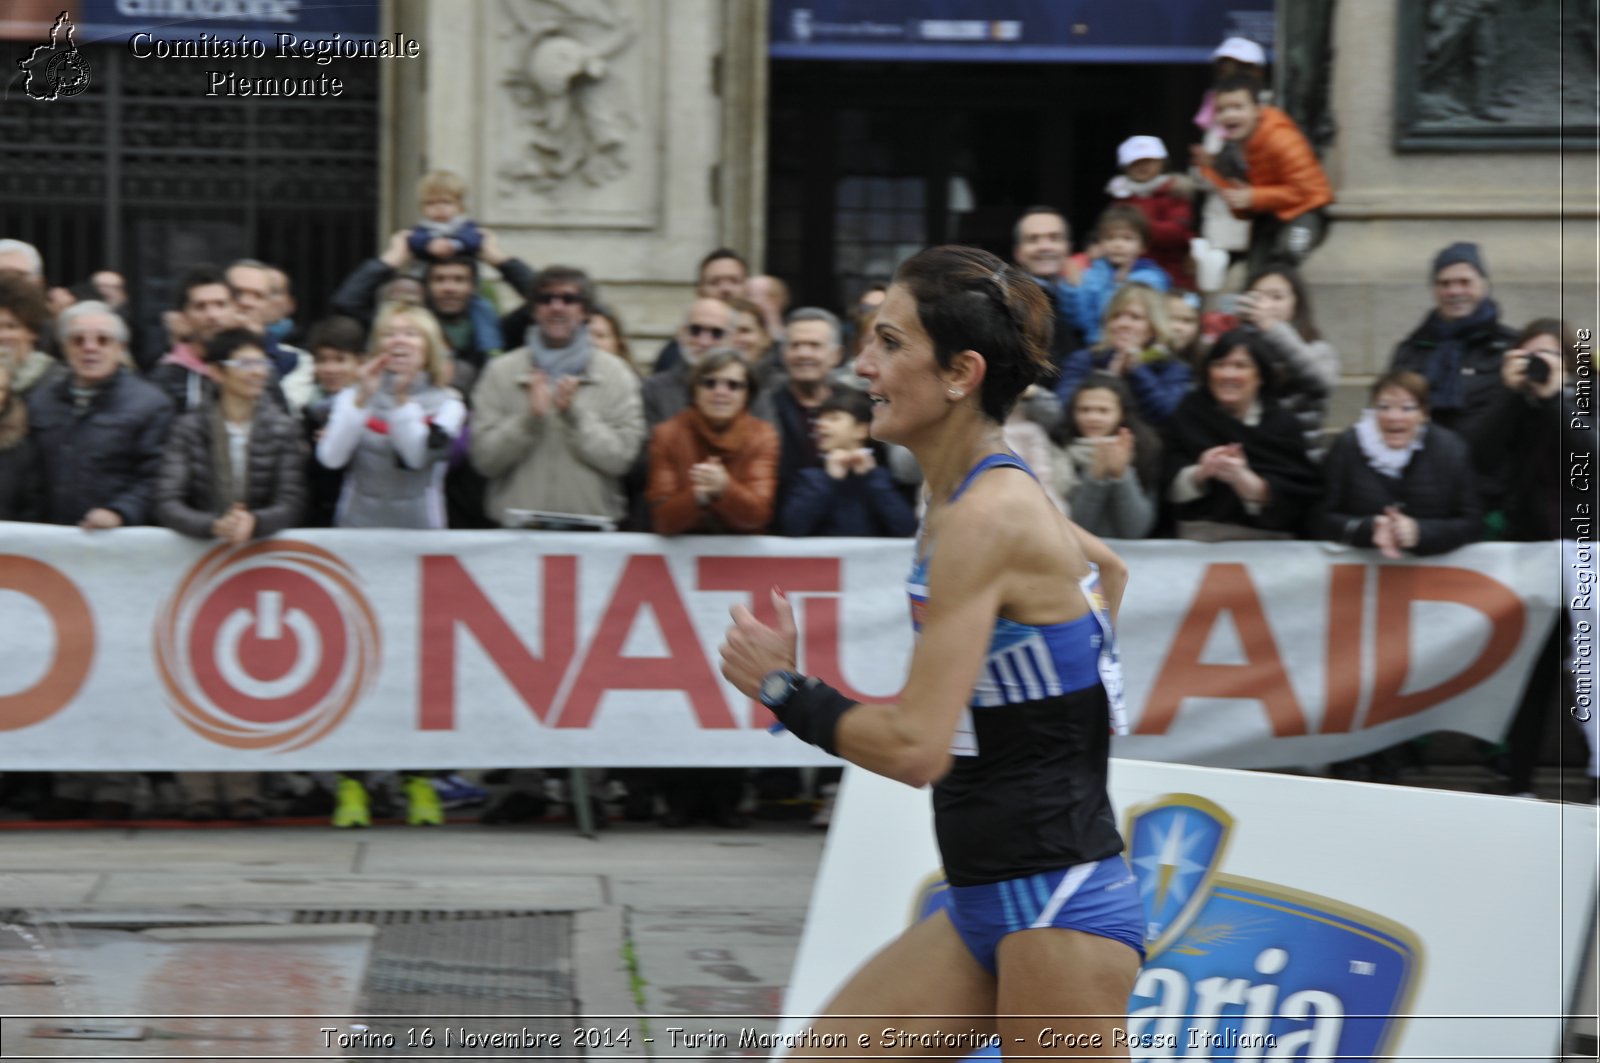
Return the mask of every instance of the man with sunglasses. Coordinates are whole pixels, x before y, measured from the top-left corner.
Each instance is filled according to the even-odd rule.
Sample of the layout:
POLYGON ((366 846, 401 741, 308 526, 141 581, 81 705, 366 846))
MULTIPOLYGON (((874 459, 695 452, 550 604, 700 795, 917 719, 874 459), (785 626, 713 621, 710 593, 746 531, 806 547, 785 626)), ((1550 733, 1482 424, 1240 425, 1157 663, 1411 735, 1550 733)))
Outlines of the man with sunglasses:
POLYGON ((725 346, 736 324, 735 313, 727 303, 715 298, 700 296, 693 301, 674 338, 683 358, 670 368, 660 369, 644 381, 644 406, 647 422, 650 429, 674 416, 687 406, 687 383, 690 371, 711 348, 725 346))
MULTIPOLYGON (((705 256, 700 262, 696 292, 699 297, 727 302, 744 296, 748 273, 747 263, 739 253, 723 246, 714 250, 705 256)), ((683 364, 684 351, 680 337, 674 337, 663 346, 651 368, 652 374, 678 368, 683 364)))
POLYGON ((533 325, 527 331, 524 345, 489 362, 472 393, 471 462, 488 481, 486 511, 491 521, 507 526, 509 509, 604 516, 619 521, 627 512, 622 480, 647 439, 638 375, 625 361, 591 344, 585 323, 596 300, 592 281, 582 270, 552 265, 540 274, 531 294, 533 325))

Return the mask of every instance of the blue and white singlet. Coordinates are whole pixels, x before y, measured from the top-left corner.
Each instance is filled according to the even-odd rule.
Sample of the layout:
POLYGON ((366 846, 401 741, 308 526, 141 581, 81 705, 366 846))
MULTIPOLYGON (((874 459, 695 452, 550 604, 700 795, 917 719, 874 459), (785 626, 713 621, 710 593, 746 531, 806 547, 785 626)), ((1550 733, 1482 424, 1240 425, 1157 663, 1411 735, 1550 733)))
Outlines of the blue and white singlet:
MULTIPOLYGON (((1076 588, 1088 599, 1089 611, 1078 619, 1059 624, 1029 625, 998 617, 984 664, 953 742, 954 767, 934 788, 935 827, 947 877, 953 887, 992 883, 1100 860, 1118 853, 1124 848, 1107 795, 1107 769, 1111 733, 1126 733, 1120 664, 1095 565, 1076 588)), ((907 585, 914 626, 919 633, 928 602, 927 575, 934 545, 919 535, 916 559, 907 585)), ((995 467, 1015 467, 1034 475, 1013 453, 988 455, 969 472, 948 500, 953 504, 978 476, 995 467)))

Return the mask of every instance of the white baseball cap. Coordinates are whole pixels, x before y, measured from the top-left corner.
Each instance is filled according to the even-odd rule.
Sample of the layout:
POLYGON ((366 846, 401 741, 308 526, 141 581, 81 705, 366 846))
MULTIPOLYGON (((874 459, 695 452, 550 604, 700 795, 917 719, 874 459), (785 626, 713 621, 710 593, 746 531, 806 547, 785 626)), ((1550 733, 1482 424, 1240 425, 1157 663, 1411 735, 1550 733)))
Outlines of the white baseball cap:
POLYGON ((1228 37, 1213 52, 1210 58, 1214 61, 1223 58, 1230 58, 1239 62, 1264 67, 1266 63, 1265 53, 1261 45, 1247 38, 1239 37, 1228 37))
POLYGON ((1140 135, 1131 137, 1120 144, 1117 151, 1118 165, 1124 168, 1140 160, 1149 159, 1168 159, 1169 155, 1161 139, 1153 136, 1140 135))

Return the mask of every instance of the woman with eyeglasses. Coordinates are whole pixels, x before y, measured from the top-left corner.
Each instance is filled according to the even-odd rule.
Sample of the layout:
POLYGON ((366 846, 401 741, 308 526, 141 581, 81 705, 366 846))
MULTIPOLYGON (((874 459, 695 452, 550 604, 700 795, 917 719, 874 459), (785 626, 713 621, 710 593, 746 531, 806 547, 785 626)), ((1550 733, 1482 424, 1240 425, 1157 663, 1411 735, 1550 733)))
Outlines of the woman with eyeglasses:
POLYGON ((1409 371, 1394 371, 1378 379, 1371 391, 1371 405, 1356 424, 1338 437, 1325 458, 1326 495, 1314 525, 1318 538, 1376 550, 1389 559, 1443 553, 1482 538, 1482 512, 1467 443, 1450 430, 1429 423, 1428 385, 1424 377, 1409 371))
MULTIPOLYGON (((774 515, 779 444, 776 428, 748 412, 756 387, 754 375, 738 349, 714 348, 699 356, 688 374, 688 407, 655 428, 649 444, 647 501, 654 530, 659 534, 754 534, 764 531, 774 515)), ((718 827, 740 828, 747 824, 737 809, 743 793, 744 771, 736 768, 663 769, 652 773, 652 782, 667 806, 662 826, 680 829, 701 818, 718 827)))
MULTIPOLYGON (((297 526, 306 502, 306 450, 300 426, 267 395, 274 378, 274 367, 258 336, 246 329, 224 329, 207 344, 204 354, 204 372, 213 384, 199 408, 178 416, 168 437, 153 492, 153 521, 193 538, 239 545, 297 526)), ((194 820, 226 819, 257 820, 265 815, 258 772, 177 772, 185 817, 194 820)))
POLYGON ((239 544, 296 526, 304 509, 306 452, 301 432, 294 420, 266 396, 273 379, 273 364, 256 334, 244 329, 228 329, 216 336, 205 348, 205 373, 215 386, 214 398, 198 409, 178 417, 168 438, 154 492, 154 515, 156 523, 195 538, 239 544))
POLYGON ((765 530, 773 515, 779 443, 775 428, 749 413, 756 386, 752 372, 738 350, 718 347, 705 354, 691 369, 688 377, 689 407, 654 429, 649 447, 649 476, 647 494, 653 530, 660 534, 754 534, 765 530))

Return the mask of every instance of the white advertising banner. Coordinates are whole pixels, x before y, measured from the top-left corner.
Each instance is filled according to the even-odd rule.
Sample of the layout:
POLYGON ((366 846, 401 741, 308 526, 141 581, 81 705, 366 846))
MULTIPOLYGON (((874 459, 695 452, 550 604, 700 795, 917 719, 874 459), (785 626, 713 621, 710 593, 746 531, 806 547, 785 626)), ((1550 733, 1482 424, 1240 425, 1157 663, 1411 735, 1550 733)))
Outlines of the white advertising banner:
MULTIPOLYGON (((157 528, 90 533, 70 528, 0 523, 0 769, 282 770, 492 766, 807 765, 830 759, 788 736, 767 734, 770 716, 719 676, 715 653, 735 603, 771 619, 768 589, 777 585, 795 600, 801 632, 800 666, 858 700, 893 700, 903 682, 912 641, 903 584, 913 546, 908 540, 685 537, 499 532, 301 531, 237 548, 204 545, 157 528)), ((1119 543, 1134 573, 1119 624, 1133 734, 1117 741, 1118 756, 1247 767, 1285 766, 1341 760, 1439 729, 1498 739, 1555 613, 1561 588, 1558 544, 1484 544, 1423 562, 1379 563, 1373 554, 1313 543, 1119 543)))
MULTIPOLYGON (((1596 809, 1501 797, 1114 759, 1109 785, 1147 917, 1147 958, 1107 1056, 1127 1052, 1133 1060, 1437 1060, 1557 1058, 1566 1014, 1594 1014, 1594 1001, 1574 1000, 1596 918, 1596 809)), ((914 921, 938 911, 944 893, 928 794, 851 767, 846 770, 774 1045, 804 1058, 807 1024, 851 972, 914 921)), ((1022 1057, 1050 1055, 1055 1024, 1043 1017, 1021 1044, 991 1045, 971 1018, 951 1018, 946 1043, 1022 1057)), ((872 1044, 894 1044, 895 1018, 863 1024, 872 1044)))

